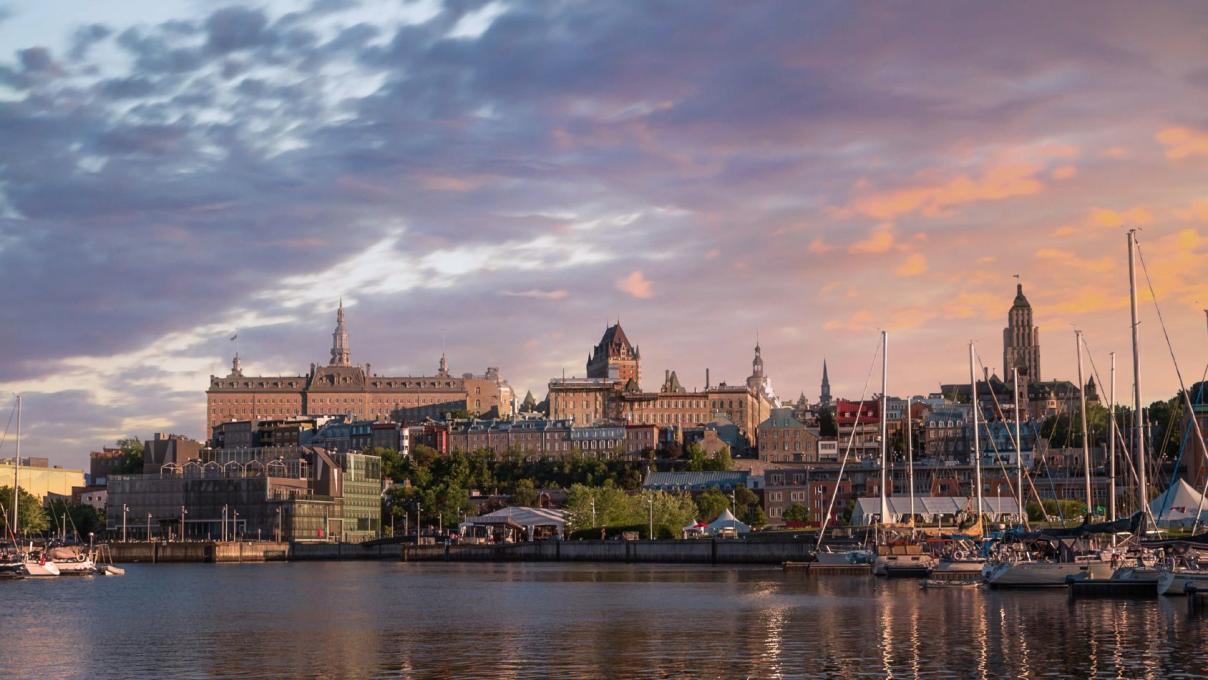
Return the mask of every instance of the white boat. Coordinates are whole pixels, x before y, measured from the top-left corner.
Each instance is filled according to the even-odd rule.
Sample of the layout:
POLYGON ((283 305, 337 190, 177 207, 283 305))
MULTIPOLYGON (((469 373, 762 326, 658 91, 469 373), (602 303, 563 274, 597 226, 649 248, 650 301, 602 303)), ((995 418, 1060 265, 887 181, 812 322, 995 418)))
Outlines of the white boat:
POLYGON ((1179 558, 1179 560, 1170 564, 1164 565, 1158 569, 1156 588, 1157 594, 1163 596, 1181 596, 1186 595, 1186 588, 1188 584, 1194 583, 1199 590, 1208 590, 1208 569, 1201 567, 1199 562, 1193 558, 1179 558))
POLYGON ((92 575, 97 573, 97 566, 92 556, 78 547, 72 546, 50 548, 50 558, 58 569, 61 575, 92 575))
POLYGON ((28 577, 56 577, 60 575, 60 571, 57 565, 53 561, 44 559, 44 557, 37 559, 28 556, 23 563, 23 567, 24 575, 28 577))
POLYGON ((842 550, 834 551, 829 547, 825 547, 814 555, 818 564, 833 565, 868 564, 872 559, 872 555, 870 551, 859 549, 842 550))
POLYGON ((1067 578, 1074 577, 1097 579, 1109 579, 1115 570, 1110 561, 1105 561, 1096 556, 1081 556, 1070 562, 1022 560, 1002 563, 991 572, 988 581, 991 588, 1022 588, 1063 587, 1067 585, 1067 578))
POLYGON ((951 558, 941 558, 934 568, 934 572, 939 573, 959 573, 978 574, 982 573, 986 563, 985 558, 975 557, 949 557, 951 558))

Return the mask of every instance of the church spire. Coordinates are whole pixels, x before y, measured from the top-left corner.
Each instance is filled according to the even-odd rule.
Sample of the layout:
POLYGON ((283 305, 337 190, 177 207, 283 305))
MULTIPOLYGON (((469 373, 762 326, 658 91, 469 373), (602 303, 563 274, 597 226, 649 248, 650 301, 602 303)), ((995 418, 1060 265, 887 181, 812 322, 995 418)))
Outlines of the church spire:
POLYGON ((822 407, 829 407, 831 400, 831 396, 830 387, 827 364, 824 358, 820 397, 819 402, 822 407))
POLYGON ((337 312, 337 325, 333 332, 333 343, 331 351, 331 358, 330 365, 345 366, 350 365, 350 356, 349 335, 345 323, 345 316, 341 298, 337 312))

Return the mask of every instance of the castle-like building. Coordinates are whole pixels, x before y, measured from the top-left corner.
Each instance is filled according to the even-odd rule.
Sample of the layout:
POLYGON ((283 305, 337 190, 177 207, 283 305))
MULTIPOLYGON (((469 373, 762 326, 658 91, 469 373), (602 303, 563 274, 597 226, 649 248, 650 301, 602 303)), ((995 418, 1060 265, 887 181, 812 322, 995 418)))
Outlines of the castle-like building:
POLYGON ((702 390, 689 390, 682 385, 675 370, 665 371, 663 383, 657 391, 642 391, 640 384, 640 350, 629 341, 619 322, 606 328, 600 341, 588 357, 586 378, 557 378, 550 381, 548 387, 549 417, 555 420, 567 420, 582 426, 608 422, 622 422, 631 425, 654 425, 672 430, 700 426, 722 419, 731 421, 753 444, 758 424, 767 419, 776 401, 769 379, 765 374, 761 348, 756 344, 751 376, 741 385, 710 384, 706 370, 706 384, 702 390))
POLYGON ((1008 313, 1008 325, 1003 331, 1003 378, 1010 381, 1013 369, 1019 369, 1021 384, 1041 382, 1040 361, 1039 329, 1034 325, 1032 307, 1022 291, 1022 284, 1017 284, 1017 292, 1013 304, 1008 313))
POLYGON ((372 372, 370 364, 358 365, 352 363, 348 330, 341 301, 334 330, 329 364, 322 366, 312 365, 306 375, 266 376, 244 376, 238 353, 234 357, 230 373, 223 377, 211 376, 207 397, 207 432, 222 422, 289 418, 301 416, 346 415, 359 419, 411 422, 463 409, 475 415, 511 416, 514 408, 514 394, 509 384, 501 378, 497 368, 489 367, 484 374, 454 376, 449 371, 446 357, 442 354, 436 374, 428 376, 380 376, 372 372))

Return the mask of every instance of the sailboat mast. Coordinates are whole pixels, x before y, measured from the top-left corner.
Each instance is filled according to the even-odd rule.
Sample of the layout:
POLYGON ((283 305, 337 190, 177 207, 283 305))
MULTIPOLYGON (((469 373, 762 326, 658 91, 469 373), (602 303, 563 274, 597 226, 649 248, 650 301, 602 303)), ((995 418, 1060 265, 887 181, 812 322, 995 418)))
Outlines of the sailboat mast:
POLYGON ((969 347, 969 359, 971 394, 971 407, 973 430, 973 457, 975 465, 975 480, 977 504, 977 521, 980 525, 983 515, 982 482, 980 459, 979 407, 976 382, 975 363, 975 354, 974 343, 970 340, 969 347))
POLYGON ((1017 366, 1012 371, 1012 376, 1014 396, 1016 461, 1016 480, 1017 508, 1021 524, 1023 524, 1024 510, 1024 495, 1022 479, 1022 451, 1021 428, 1021 417, 1019 387, 1019 372, 1017 366))
POLYGON ((20 451, 21 439, 21 403, 22 399, 20 393, 16 397, 16 437, 14 467, 13 506, 12 534, 13 532, 14 542, 16 542, 19 529, 19 471, 21 459, 20 451))
POLYGON ((908 466, 907 470, 909 493, 909 508, 912 524, 915 513, 914 483, 912 433, 912 424, 911 401, 908 396, 905 424, 906 428, 907 462, 908 466))
POLYGON ((1128 249, 1131 326, 1131 336, 1133 359, 1134 405, 1134 428, 1136 439, 1134 448, 1138 481, 1138 510, 1141 514, 1140 535, 1144 536, 1146 532, 1145 518, 1147 513, 1147 485, 1145 461, 1145 447, 1141 406, 1140 369, 1139 362, 1136 279, 1135 264, 1135 230, 1129 230, 1127 237, 1128 249))
POLYGON ((1116 352, 1110 352, 1109 418, 1109 429, 1108 438, 1109 442, 1108 465, 1109 486, 1108 493, 1108 520, 1112 522, 1116 520, 1116 425, 1115 417, 1116 411, 1116 398, 1115 394, 1116 378, 1116 352))
POLYGON ((1075 336, 1077 348, 1077 363, 1078 385, 1080 400, 1082 443, 1084 462, 1085 490, 1088 515, 1093 514, 1094 505, 1091 478, 1091 471, 1089 447, 1089 425, 1087 415, 1085 388, 1083 373, 1082 335, 1080 330, 1075 330, 1075 336))
POLYGON ((888 347, 887 332, 882 330, 882 352, 881 417, 881 478, 880 482, 881 498, 881 524, 885 524, 889 517, 889 511, 887 493, 886 489, 888 476, 887 469, 888 456, 887 425, 887 379, 888 347))

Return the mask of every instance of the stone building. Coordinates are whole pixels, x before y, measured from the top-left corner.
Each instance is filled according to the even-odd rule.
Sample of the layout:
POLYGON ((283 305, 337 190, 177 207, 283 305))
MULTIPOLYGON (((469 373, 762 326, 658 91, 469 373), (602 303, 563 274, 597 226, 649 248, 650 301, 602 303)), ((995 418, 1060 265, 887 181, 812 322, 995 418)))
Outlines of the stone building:
POLYGON ((550 419, 569 420, 578 426, 618 420, 633 425, 653 425, 663 428, 683 429, 703 425, 722 415, 736 424, 749 444, 753 445, 758 425, 769 417, 775 396, 770 396, 770 383, 765 373, 760 348, 756 347, 752 374, 743 385, 707 384, 703 390, 689 390, 681 384, 675 371, 666 370, 660 390, 652 392, 642 391, 637 377, 640 373, 640 356, 618 324, 609 328, 591 355, 596 363, 589 363, 589 378, 559 378, 550 380, 548 398, 550 419))
POLYGON ((787 463, 816 462, 818 458, 818 445, 820 437, 817 430, 809 428, 795 417, 791 408, 772 409, 770 417, 758 425, 758 445, 759 459, 766 462, 787 463))
POLYGON ((325 366, 312 365, 307 375, 279 376, 244 376, 238 354, 234 359, 230 373, 224 377, 212 376, 207 394, 207 431, 222 422, 233 420, 287 419, 301 416, 346 415, 361 419, 411 422, 429 417, 438 418, 449 412, 464 409, 475 415, 511 416, 514 404, 513 390, 495 367, 489 367, 483 375, 464 374, 458 377, 449 373, 447 359, 442 355, 435 376, 381 376, 373 373, 370 364, 352 365, 347 325, 341 303, 337 313, 330 362, 325 366))
POLYGON ((1019 368, 1021 382, 1037 382, 1041 380, 1040 361, 1039 330, 1033 323, 1033 314, 1031 306, 1022 291, 1022 284, 1017 284, 1017 293, 1012 306, 1008 313, 1008 325, 1003 331, 1003 374, 1005 378, 1012 375, 1012 369, 1019 368))

